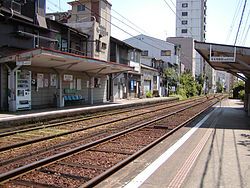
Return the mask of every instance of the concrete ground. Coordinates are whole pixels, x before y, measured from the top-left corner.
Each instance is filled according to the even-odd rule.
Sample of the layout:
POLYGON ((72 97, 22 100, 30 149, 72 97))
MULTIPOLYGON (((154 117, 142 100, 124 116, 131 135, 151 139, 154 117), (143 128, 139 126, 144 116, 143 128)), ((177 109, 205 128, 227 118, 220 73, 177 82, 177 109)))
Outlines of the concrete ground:
POLYGON ((219 187, 232 188, 250 188, 250 118, 243 110, 243 105, 240 101, 234 100, 225 100, 219 105, 217 105, 212 113, 197 120, 191 125, 183 128, 143 155, 130 164, 108 178, 97 186, 101 188, 110 187, 124 187, 128 188, 132 187, 155 188, 173 187, 194 188, 198 187, 211 188, 219 187))

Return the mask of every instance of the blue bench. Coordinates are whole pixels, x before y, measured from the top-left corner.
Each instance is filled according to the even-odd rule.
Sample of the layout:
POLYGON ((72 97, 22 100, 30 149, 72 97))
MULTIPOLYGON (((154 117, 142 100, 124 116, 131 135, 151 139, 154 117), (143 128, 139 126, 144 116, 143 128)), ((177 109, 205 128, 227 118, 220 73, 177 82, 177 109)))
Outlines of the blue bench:
POLYGON ((69 103, 72 104, 76 102, 80 102, 81 104, 86 100, 80 95, 65 95, 64 98, 65 103, 69 103))

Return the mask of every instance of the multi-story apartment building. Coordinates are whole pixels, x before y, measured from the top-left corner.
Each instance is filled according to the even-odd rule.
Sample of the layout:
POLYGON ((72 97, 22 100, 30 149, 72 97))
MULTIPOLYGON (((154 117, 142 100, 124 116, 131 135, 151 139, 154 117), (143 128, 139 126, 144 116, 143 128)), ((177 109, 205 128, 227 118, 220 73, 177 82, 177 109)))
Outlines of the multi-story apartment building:
MULTIPOLYGON (((204 42, 206 38, 206 8, 207 8, 206 4, 206 0, 177 0, 176 5, 176 37, 190 37, 194 39, 195 40, 204 42)), ((198 75, 203 74, 204 68, 205 70, 204 65, 205 63, 203 59, 198 53, 194 51, 193 60, 194 58, 195 66, 195 72, 194 74, 198 76, 198 75)))
POLYGON ((195 70, 194 51, 194 42, 193 38, 189 37, 169 37, 168 39, 167 37, 167 42, 174 43, 172 44, 179 45, 180 49, 180 61, 184 66, 184 71, 189 71, 191 72, 193 77, 195 77, 195 70))
POLYGON ((172 43, 166 42, 166 41, 155 38, 145 35, 142 34, 137 36, 126 39, 125 42, 133 46, 142 50, 143 50, 141 56, 142 56, 141 63, 150 66, 153 64, 152 59, 155 59, 164 61, 163 67, 161 68, 165 68, 173 66, 179 67, 179 60, 177 52, 177 46, 172 43))
POLYGON ((158 92, 160 96, 165 96, 164 75, 163 73, 165 68, 171 67, 175 67, 179 73, 180 69, 180 63, 178 46, 172 43, 167 42, 162 40, 145 35, 142 34, 125 40, 125 42, 131 45, 142 50, 141 57, 142 70, 143 74, 142 87, 144 88, 144 92, 148 90, 154 93, 158 92))

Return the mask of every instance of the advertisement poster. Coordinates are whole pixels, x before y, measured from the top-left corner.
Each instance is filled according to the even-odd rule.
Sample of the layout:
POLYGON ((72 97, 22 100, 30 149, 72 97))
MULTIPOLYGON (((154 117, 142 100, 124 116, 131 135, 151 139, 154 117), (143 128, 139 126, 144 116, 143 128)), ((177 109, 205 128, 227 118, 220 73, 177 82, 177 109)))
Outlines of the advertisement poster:
POLYGON ((57 79, 56 74, 51 74, 50 77, 50 86, 55 87, 57 86, 57 79))
POLYGON ((44 87, 48 87, 49 85, 49 81, 46 77, 44 80, 44 87))
POLYGON ((82 79, 77 78, 77 90, 81 90, 81 82, 82 84, 81 80, 82 79))
POLYGON ((39 88, 43 88, 44 86, 44 74, 38 73, 37 76, 37 87, 39 88))

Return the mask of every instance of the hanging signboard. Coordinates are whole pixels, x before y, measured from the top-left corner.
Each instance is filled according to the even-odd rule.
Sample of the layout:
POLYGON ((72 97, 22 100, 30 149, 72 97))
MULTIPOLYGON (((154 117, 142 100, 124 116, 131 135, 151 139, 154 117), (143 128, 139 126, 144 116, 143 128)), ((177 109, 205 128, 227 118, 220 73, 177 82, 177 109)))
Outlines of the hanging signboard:
POLYGON ((212 45, 210 45, 210 57, 209 55, 210 59, 209 57, 210 62, 236 62, 236 47, 234 47, 234 56, 221 56, 223 55, 219 56, 213 56, 213 52, 212 45))
POLYGON ((64 74, 64 79, 62 80, 67 81, 73 81, 73 75, 64 74))
POLYGON ((31 65, 31 61, 27 60, 28 61, 16 61, 16 66, 30 65, 31 65))

